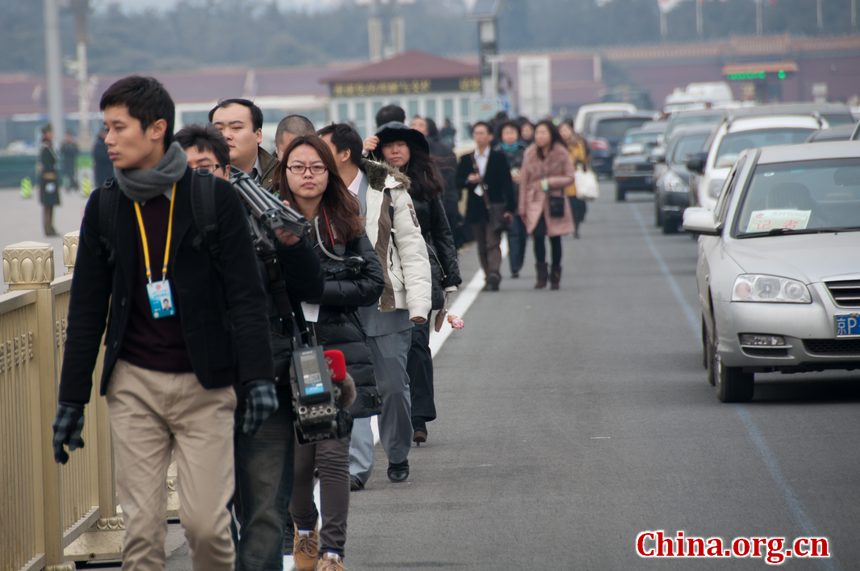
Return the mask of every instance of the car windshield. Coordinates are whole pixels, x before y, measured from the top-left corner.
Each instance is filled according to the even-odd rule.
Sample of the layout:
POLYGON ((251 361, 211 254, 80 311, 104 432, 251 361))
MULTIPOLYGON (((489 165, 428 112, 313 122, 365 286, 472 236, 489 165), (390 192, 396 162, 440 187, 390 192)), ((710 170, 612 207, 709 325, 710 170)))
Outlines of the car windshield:
POLYGON ((633 128, 637 128, 650 119, 645 118, 626 117, 622 118, 603 119, 596 125, 595 135, 602 138, 614 140, 621 140, 627 131, 633 128))
POLYGON ((735 222, 735 235, 739 238, 786 234, 860 230, 860 158, 847 158, 760 165, 755 170, 737 211, 735 222))
POLYGON ((702 115, 698 114, 692 115, 680 115, 670 118, 667 127, 665 135, 667 139, 672 135, 674 131, 680 127, 699 125, 716 125, 722 121, 724 117, 724 113, 714 113, 709 115, 702 115))
POLYGON ((716 168, 728 168, 732 166, 741 152, 748 149, 767 146, 793 144, 805 142, 814 129, 806 128, 775 128, 744 131, 726 134, 720 144, 714 164, 716 168))
POLYGON ((643 144, 652 143, 656 144, 659 139, 659 133, 651 131, 652 132, 628 132, 623 141, 624 144, 634 144, 638 143, 643 144))
POLYGON ((702 151, 705 143, 709 137, 709 133, 701 133, 682 136, 675 144, 671 155, 668 162, 673 165, 681 165, 685 164, 687 159, 691 154, 702 151))
POLYGON ((830 127, 845 124, 854 124, 856 121, 850 113, 841 112, 836 112, 830 113, 824 112, 819 115, 826 120, 830 127))

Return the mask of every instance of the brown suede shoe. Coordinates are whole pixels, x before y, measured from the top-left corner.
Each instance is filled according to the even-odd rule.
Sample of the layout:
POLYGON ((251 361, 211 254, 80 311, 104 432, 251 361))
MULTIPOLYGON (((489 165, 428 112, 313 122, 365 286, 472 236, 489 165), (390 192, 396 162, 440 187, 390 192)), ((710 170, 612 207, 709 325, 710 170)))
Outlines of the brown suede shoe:
POLYGON ((316 569, 319 556, 319 536, 316 530, 311 531, 309 535, 305 536, 299 533, 298 528, 295 528, 294 537, 293 558, 296 571, 313 571, 316 569))

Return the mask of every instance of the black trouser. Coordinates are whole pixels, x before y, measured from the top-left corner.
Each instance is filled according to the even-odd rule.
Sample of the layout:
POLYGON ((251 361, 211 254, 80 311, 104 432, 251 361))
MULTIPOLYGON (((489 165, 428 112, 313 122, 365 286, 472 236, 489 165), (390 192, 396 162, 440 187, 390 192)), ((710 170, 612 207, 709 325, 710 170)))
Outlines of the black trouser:
POLYGON ((427 322, 421 325, 415 324, 412 329, 412 339, 407 362, 407 371, 410 379, 411 413, 413 429, 419 429, 426 430, 426 423, 436 419, 436 412, 434 400, 433 371, 433 363, 429 345, 430 329, 430 320, 428 315, 427 322))
POLYGON ((574 222, 577 227, 584 221, 587 211, 587 202, 574 196, 568 198, 569 200, 574 222))
MULTIPOLYGON (((547 229, 545 219, 542 217, 535 229, 533 233, 534 251, 536 262, 541 263, 546 263, 546 246, 545 241, 547 229)), ((549 237, 551 252, 552 265, 557 267, 560 266, 562 255, 562 244, 560 236, 549 237)))

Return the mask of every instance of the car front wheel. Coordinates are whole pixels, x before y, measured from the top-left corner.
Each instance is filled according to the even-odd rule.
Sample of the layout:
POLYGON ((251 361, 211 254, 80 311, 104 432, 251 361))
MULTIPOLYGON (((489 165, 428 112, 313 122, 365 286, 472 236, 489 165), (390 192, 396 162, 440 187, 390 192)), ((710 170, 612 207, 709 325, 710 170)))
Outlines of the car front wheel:
POLYGON ((720 401, 726 403, 732 403, 747 402, 752 400, 754 392, 754 373, 744 372, 740 367, 730 367, 722 365, 719 355, 714 355, 715 363, 714 369, 716 373, 717 395, 720 401))

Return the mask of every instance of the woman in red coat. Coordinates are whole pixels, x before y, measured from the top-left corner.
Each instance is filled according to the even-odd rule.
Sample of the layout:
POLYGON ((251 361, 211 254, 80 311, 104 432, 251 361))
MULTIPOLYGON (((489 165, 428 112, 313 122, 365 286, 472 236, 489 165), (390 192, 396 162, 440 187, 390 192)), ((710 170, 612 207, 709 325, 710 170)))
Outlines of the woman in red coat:
POLYGON ((560 287, 562 250, 561 237, 574 232, 574 224, 569 204, 563 190, 574 181, 574 168, 569 153, 553 123, 547 120, 539 122, 535 128, 534 143, 526 150, 520 173, 520 186, 518 210, 527 230, 533 237, 537 276, 536 289, 546 288, 548 273, 552 290, 560 287), (550 239, 552 265, 549 273, 546 260, 546 236, 550 239))

